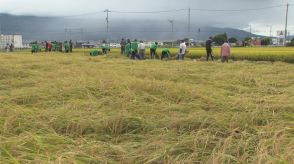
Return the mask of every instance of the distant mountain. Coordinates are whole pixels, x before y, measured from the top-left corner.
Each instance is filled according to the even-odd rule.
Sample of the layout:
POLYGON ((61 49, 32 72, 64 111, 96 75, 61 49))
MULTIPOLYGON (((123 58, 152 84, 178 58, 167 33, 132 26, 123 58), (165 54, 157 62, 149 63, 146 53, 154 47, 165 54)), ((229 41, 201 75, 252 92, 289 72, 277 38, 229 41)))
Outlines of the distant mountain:
MULTIPOLYGON (((107 38, 114 40, 118 40, 121 38, 125 38, 149 40, 173 40, 187 38, 189 35, 187 31, 187 26, 180 26, 187 23, 184 22, 175 24, 174 32, 171 32, 170 24, 161 21, 153 20, 111 20, 110 25, 109 34, 106 33, 106 26, 104 20, 100 20, 100 22, 92 18, 84 19, 75 19, 71 18, 24 16, 18 16, 6 14, 0 14, 0 29, 2 34, 22 34, 24 40, 63 40, 67 39, 80 40, 99 40, 107 38)), ((200 27, 194 27, 190 35, 193 38, 199 40, 204 40, 211 36, 222 33, 226 33, 230 37, 235 37, 239 39, 250 36, 257 36, 248 32, 236 29, 229 28, 207 27, 200 27)))

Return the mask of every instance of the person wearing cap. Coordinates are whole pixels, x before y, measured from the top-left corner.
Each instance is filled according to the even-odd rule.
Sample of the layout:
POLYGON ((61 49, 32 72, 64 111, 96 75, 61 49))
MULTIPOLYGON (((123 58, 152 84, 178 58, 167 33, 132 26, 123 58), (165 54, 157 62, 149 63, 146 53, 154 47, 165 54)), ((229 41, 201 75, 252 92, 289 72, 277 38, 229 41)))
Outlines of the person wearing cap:
POLYGON ((208 62, 210 57, 213 62, 214 60, 214 58, 212 48, 212 44, 213 40, 212 42, 212 37, 208 37, 210 38, 206 41, 206 50, 207 56, 207 60, 208 62))

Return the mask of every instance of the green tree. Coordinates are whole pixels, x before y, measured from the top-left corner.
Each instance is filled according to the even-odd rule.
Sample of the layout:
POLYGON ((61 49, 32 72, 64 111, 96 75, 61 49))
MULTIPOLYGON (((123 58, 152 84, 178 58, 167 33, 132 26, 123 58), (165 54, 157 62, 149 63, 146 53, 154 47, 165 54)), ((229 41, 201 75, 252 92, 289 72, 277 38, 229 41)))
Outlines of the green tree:
POLYGON ((251 44, 252 39, 249 37, 247 37, 243 39, 243 46, 250 46, 251 44))
POLYGON ((237 43, 238 40, 236 39, 238 38, 232 37, 228 39, 229 43, 237 43))
POLYGON ((228 38, 226 33, 222 34, 219 34, 213 37, 213 43, 214 41, 216 45, 222 45, 228 38))
POLYGON ((288 46, 294 46, 294 38, 292 38, 290 44, 289 42, 288 46))

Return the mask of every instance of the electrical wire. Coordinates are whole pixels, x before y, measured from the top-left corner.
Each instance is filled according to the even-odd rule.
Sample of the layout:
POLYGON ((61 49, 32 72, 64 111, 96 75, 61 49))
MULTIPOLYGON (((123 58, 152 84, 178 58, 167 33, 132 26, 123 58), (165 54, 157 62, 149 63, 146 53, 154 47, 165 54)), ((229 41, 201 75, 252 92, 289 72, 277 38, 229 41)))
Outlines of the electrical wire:
POLYGON ((191 9, 191 11, 201 11, 216 12, 240 12, 253 11, 257 11, 271 9, 276 8, 285 7, 285 5, 276 5, 274 6, 264 7, 260 8, 256 8, 242 9, 199 9, 201 8, 195 9, 191 9))
MULTIPOLYGON (((189 9, 192 11, 215 12, 240 12, 257 11, 266 10, 276 8, 286 7, 282 4, 280 5, 270 6, 266 7, 256 8, 238 9, 216 9, 198 8, 193 8, 189 9)), ((149 11, 132 11, 114 10, 109 10, 110 13, 127 14, 152 14, 169 13, 180 12, 190 10, 188 9, 173 9, 171 10, 167 10, 149 11)), ((61 16, 62 18, 77 17, 82 17, 91 15, 95 15, 100 14, 105 12, 105 10, 102 11, 94 12, 79 14, 77 15, 61 16)))

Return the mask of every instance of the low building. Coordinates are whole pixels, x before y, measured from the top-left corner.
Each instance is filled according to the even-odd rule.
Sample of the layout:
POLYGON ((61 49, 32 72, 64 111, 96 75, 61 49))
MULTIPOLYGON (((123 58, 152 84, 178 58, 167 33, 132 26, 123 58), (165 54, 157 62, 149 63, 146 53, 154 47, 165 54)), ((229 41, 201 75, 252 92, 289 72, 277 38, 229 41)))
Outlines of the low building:
POLYGON ((25 47, 23 45, 22 35, 0 35, 0 49, 5 49, 5 48, 7 45, 8 43, 9 45, 12 44, 14 45, 14 48, 21 48, 25 47))

